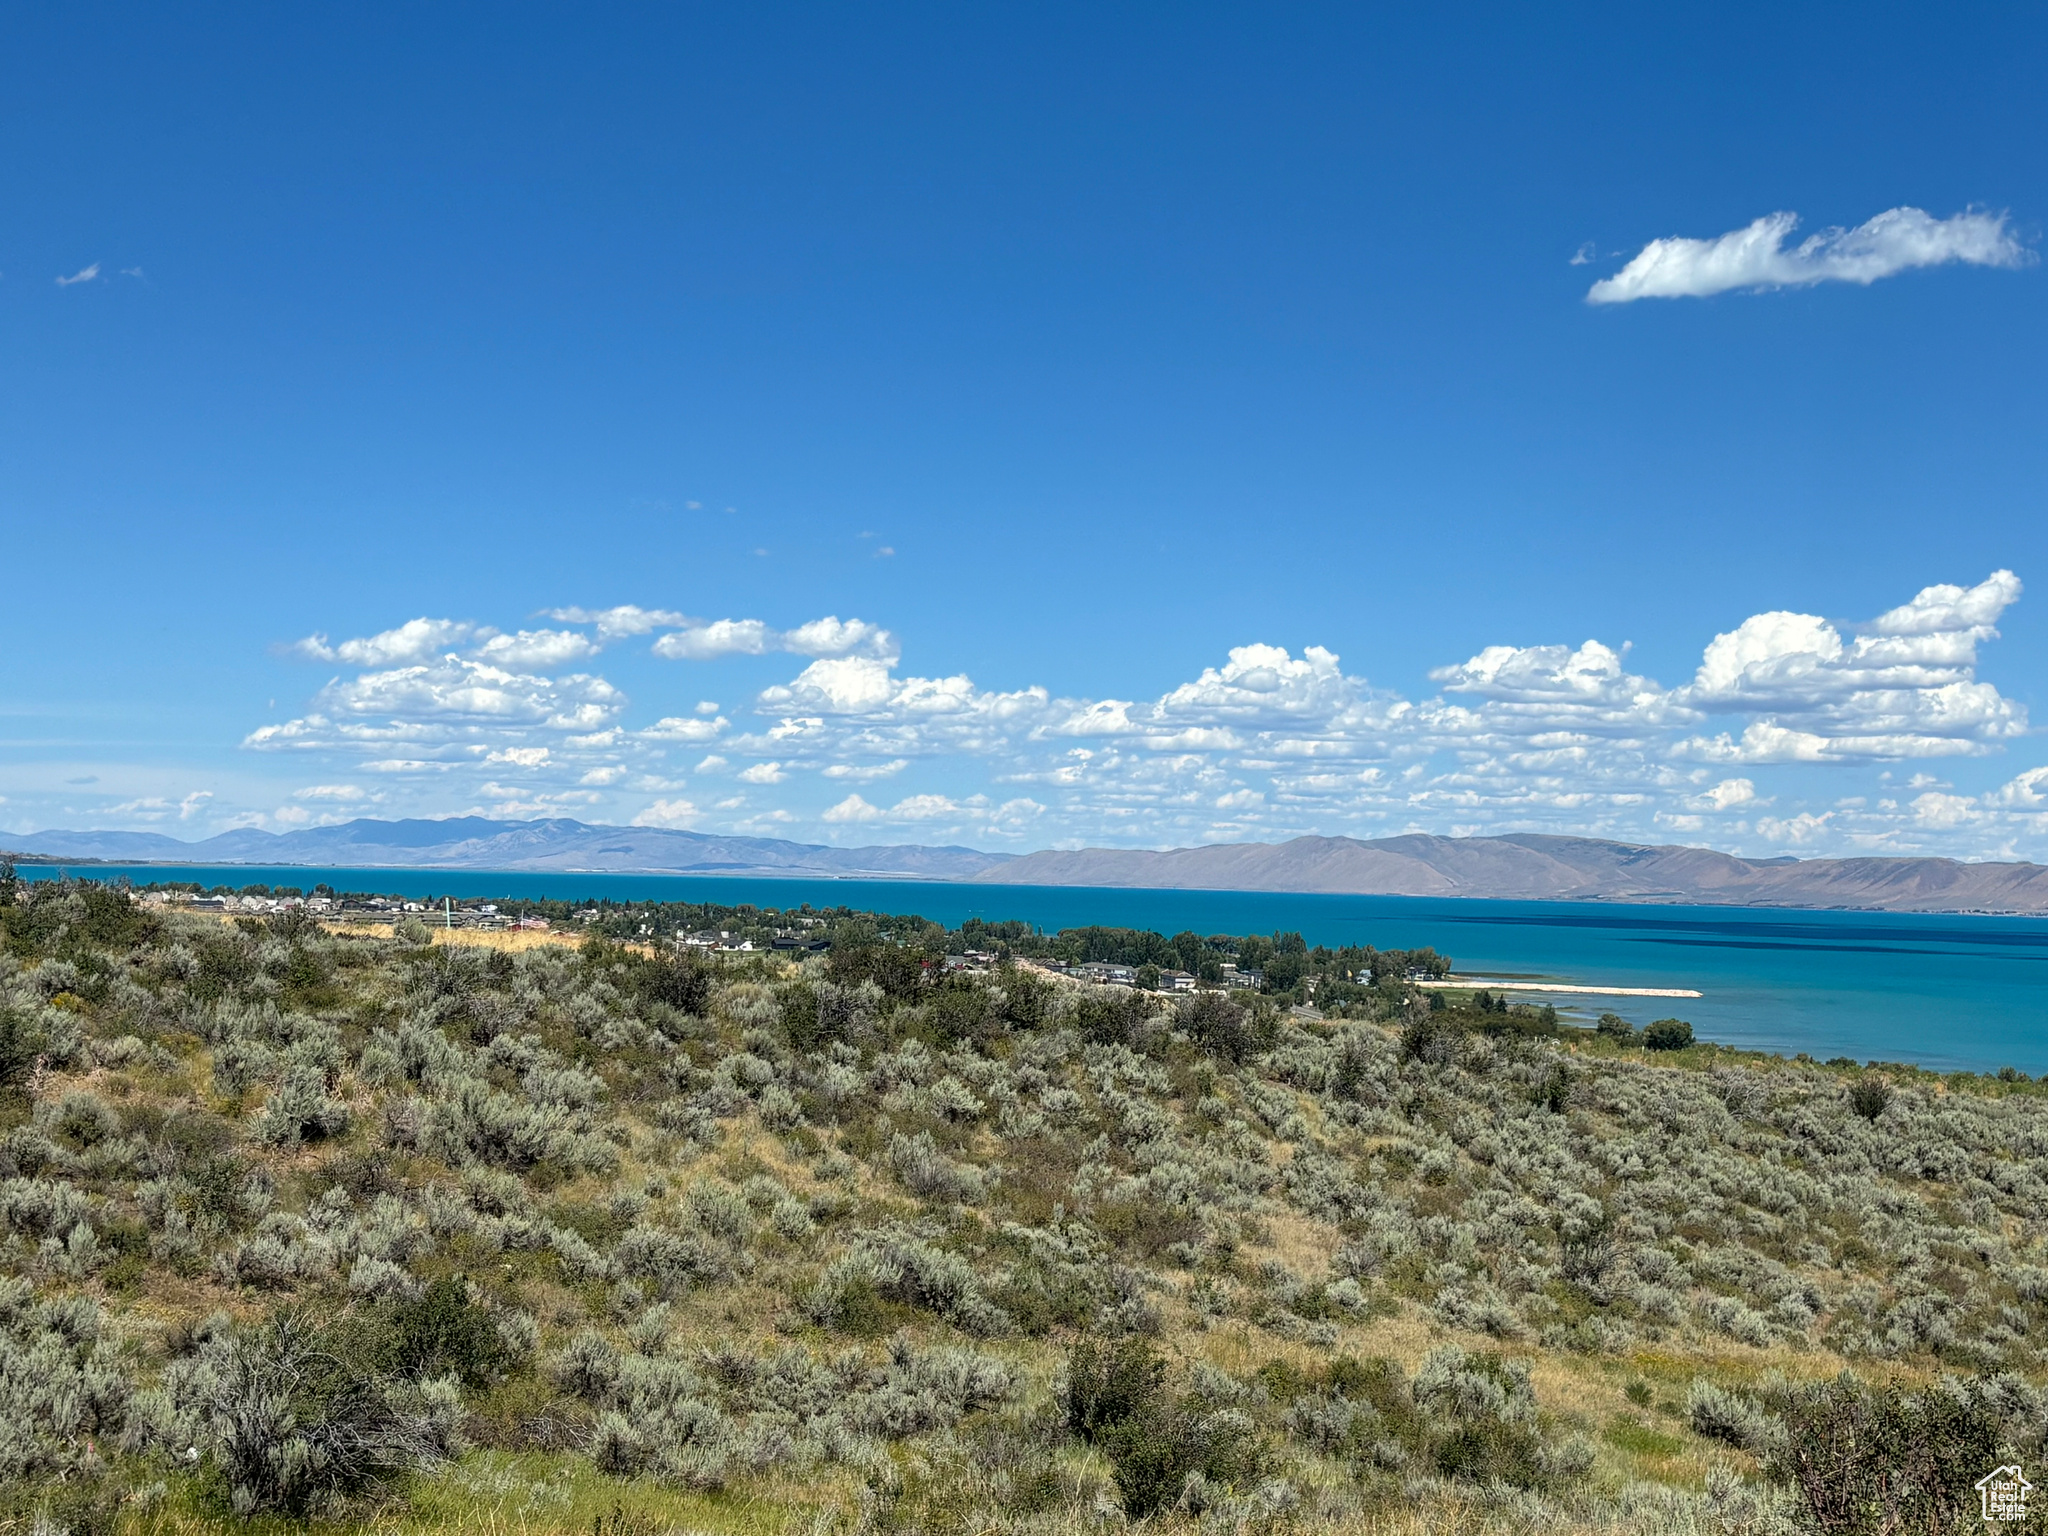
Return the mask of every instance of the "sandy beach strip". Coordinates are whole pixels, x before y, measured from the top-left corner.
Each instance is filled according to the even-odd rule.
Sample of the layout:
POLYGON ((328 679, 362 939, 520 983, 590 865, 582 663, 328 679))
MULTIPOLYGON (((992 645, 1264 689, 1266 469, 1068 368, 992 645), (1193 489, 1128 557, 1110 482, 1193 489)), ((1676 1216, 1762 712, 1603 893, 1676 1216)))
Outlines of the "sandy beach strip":
POLYGON ((1476 989, 1604 996, 1638 997, 1700 998, 1704 993, 1694 989, 1663 988, 1605 987, 1557 983, 1509 982, 1456 977, 1445 980, 1421 980, 1414 984, 1426 988, 1449 989, 1476 989))

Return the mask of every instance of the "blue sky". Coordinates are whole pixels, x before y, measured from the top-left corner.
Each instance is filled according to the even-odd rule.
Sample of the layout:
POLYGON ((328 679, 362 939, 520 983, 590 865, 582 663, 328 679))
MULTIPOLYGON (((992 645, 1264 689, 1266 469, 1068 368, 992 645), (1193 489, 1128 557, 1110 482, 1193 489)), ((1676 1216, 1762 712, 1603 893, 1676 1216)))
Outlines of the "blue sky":
POLYGON ((378 814, 557 814, 841 841, 1168 845, 1328 832, 1553 830, 1772 851, 2048 856, 2044 554, 2048 15, 2037 6, 1628 8, 1428 7, 111 7, 18 11, 0 67, 0 527, 11 577, 0 689, 0 827, 148 826, 186 836, 378 814))

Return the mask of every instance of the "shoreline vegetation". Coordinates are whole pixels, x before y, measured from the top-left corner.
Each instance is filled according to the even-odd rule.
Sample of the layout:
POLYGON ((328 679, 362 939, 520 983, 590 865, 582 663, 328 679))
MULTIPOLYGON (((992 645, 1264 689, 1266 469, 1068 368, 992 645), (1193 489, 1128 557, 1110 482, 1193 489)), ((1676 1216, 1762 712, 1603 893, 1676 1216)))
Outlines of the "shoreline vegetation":
POLYGON ((195 911, 190 890, 22 880, 0 865, 0 1529, 93 1536, 118 1531, 1016 1533, 1169 1531, 1779 1536, 1961 1528, 1985 1473, 2039 1462, 2048 1392, 2048 1088, 2009 1068, 1994 1076, 1764 1055, 1697 1040, 1681 1019, 1572 1021, 1456 975, 1435 950, 1311 949, 1299 937, 939 924, 873 912, 692 904, 499 902, 472 923, 334 892, 238 891, 264 910, 195 911))

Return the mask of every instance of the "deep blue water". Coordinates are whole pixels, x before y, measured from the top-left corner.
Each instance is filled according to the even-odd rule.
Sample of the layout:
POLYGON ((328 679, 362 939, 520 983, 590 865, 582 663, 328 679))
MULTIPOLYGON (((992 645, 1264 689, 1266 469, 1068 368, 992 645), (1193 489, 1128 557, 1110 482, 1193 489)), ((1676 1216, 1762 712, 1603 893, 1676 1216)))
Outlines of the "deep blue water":
MULTIPOLYGON (((429 896, 747 902, 766 907, 833 906, 918 914, 955 926, 966 918, 1021 919, 1048 930, 1095 923, 1210 934, 1298 930, 1312 943, 1435 948, 1453 957, 1460 973, 1600 985, 1689 987, 1703 992, 1700 999, 1612 999, 1560 1004, 1592 1014, 1609 1007, 1638 1023, 1670 1014, 1689 1019, 1703 1037, 1754 1049, 1913 1062, 1944 1069, 2048 1071, 2048 919, 1318 895, 991 886, 931 882, 255 867, 97 866, 78 867, 88 878, 314 886, 424 898, 429 896)), ((25 865, 23 875, 47 879, 56 869, 25 865)))

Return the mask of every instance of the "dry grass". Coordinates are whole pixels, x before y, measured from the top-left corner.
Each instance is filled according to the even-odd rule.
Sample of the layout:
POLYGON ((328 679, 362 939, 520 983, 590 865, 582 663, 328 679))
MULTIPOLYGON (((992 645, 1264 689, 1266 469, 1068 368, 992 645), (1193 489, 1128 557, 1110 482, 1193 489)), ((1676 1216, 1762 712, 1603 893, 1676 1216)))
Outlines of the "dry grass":
POLYGON ((205 1536, 231 1532, 245 1536, 425 1536, 542 1536, 546 1533, 601 1532, 606 1536, 655 1536, 659 1533, 710 1533, 715 1536, 765 1536, 846 1527, 853 1507, 852 1491, 841 1478, 757 1480, 746 1493, 705 1494, 604 1477, 576 1456, 483 1452, 414 1480, 404 1498, 347 1517, 294 1522, 271 1516, 245 1521, 182 1501, 128 1507, 118 1528, 126 1536, 205 1536))
POLYGON ((1293 1273, 1309 1275, 1321 1274, 1329 1269, 1331 1258, 1345 1240, 1335 1227, 1293 1210, 1261 1214, 1260 1222, 1265 1234, 1264 1242, 1244 1245, 1246 1254, 1256 1259, 1276 1258, 1293 1273))
MULTIPOLYGON (((580 947, 583 941, 581 934, 563 930, 512 929, 498 930, 439 927, 429 923, 433 944, 486 948, 515 953, 551 946, 580 947)), ((326 931, 345 937, 352 936, 393 939, 395 925, 390 923, 330 923, 322 925, 326 931)), ((644 946, 627 946, 645 953, 653 953, 644 946)))
MULTIPOLYGON (((617 1536, 853 1536, 864 1530, 851 1489, 837 1500, 816 1498, 824 1489, 798 1490, 814 1496, 784 1500, 762 1495, 702 1495, 599 1478, 552 1483, 514 1469, 492 1475, 443 1478, 420 1490, 411 1507, 300 1523, 260 1517, 248 1522, 180 1507, 130 1508, 116 1527, 122 1536, 407 1536, 565 1536, 572 1532, 617 1536)), ((1286 1525, 1290 1536, 1527 1536, 1526 1520, 1492 1513, 1453 1492, 1425 1504, 1331 1519, 1301 1516, 1286 1525)), ((960 1536, 1097 1536, 1124 1527, 1090 1509, 1066 1509, 1044 1515, 960 1527, 960 1536)), ((1616 1526, 1561 1519, 1544 1523, 1544 1536, 1619 1536, 1616 1526)), ((1204 1528, 1187 1518, 1159 1514, 1142 1525, 1153 1536, 1196 1536, 1204 1528)))

